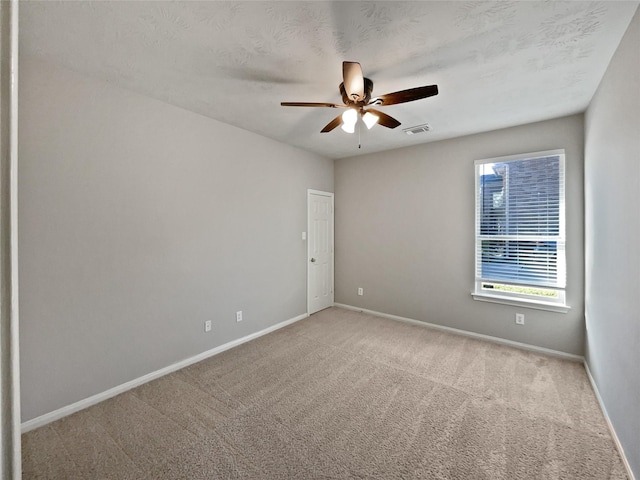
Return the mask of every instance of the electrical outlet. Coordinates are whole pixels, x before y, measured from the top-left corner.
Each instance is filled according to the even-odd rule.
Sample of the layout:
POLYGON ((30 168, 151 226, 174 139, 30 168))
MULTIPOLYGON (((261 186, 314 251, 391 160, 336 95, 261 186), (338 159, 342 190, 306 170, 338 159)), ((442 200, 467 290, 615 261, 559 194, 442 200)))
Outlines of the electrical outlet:
POLYGON ((237 322, 241 322, 243 319, 243 315, 242 311, 237 311, 236 314, 236 320, 237 322))
POLYGON ((212 321, 210 320, 206 321, 205 320, 204 327, 205 332, 210 332, 212 328, 212 321))
POLYGON ((525 315, 521 313, 516 313, 515 316, 515 320, 516 324, 520 325, 524 325, 525 321, 525 315))
POLYGON ((363 296, 363 288, 358 288, 358 296, 363 296))

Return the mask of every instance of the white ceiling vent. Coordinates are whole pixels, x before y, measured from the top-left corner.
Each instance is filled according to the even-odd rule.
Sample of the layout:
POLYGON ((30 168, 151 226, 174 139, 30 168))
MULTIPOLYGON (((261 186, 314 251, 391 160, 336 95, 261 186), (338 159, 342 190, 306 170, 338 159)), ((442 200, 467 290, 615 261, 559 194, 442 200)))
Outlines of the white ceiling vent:
POLYGON ((408 135, 412 135, 427 132, 431 130, 431 126, 428 124, 422 124, 424 125, 420 125, 407 128, 403 129, 404 132, 408 135))

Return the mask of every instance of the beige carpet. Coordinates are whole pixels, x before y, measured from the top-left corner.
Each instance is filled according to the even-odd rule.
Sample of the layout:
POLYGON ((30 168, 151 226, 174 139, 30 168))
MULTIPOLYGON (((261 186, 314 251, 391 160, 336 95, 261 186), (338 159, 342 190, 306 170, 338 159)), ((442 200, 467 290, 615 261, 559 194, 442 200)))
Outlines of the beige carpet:
POLYGON ((332 307, 299 322, 51 424, 23 435, 23 478, 30 479, 361 479, 622 479, 627 478, 581 364, 332 307))

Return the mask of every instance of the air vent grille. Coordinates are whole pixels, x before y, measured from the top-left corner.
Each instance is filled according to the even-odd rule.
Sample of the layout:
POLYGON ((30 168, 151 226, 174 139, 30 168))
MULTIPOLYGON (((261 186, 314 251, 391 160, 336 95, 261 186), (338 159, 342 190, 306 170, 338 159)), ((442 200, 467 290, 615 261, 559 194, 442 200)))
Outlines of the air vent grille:
POLYGON ((404 132, 408 135, 412 135, 427 132, 431 130, 431 126, 428 124, 422 124, 424 125, 420 125, 407 128, 403 129, 404 132))

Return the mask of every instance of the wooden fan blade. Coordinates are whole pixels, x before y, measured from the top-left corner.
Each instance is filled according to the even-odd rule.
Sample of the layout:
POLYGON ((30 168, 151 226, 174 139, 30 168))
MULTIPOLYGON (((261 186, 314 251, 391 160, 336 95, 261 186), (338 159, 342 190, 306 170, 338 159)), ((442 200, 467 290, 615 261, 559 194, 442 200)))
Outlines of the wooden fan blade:
POLYGON ((398 120, 380 111, 375 109, 370 108, 366 110, 379 117, 379 119, 377 123, 381 125, 391 129, 395 128, 401 124, 398 120))
POLYGON ((326 133, 331 131, 337 127, 342 124, 342 117, 343 116, 339 115, 335 118, 324 127, 321 131, 321 133, 326 133))
POLYGON ((360 63, 354 62, 349 62, 345 61, 343 64, 343 77, 344 87, 350 100, 359 101, 364 99, 364 79, 360 63))
POLYGON ((306 107, 319 107, 340 108, 345 108, 345 106, 332 103, 326 103, 306 102, 281 102, 281 106, 285 106, 306 107))
POLYGON ((437 95, 438 93, 438 89, 437 85, 418 87, 392 93, 380 96, 375 99, 375 104, 390 105, 408 102, 437 95))

